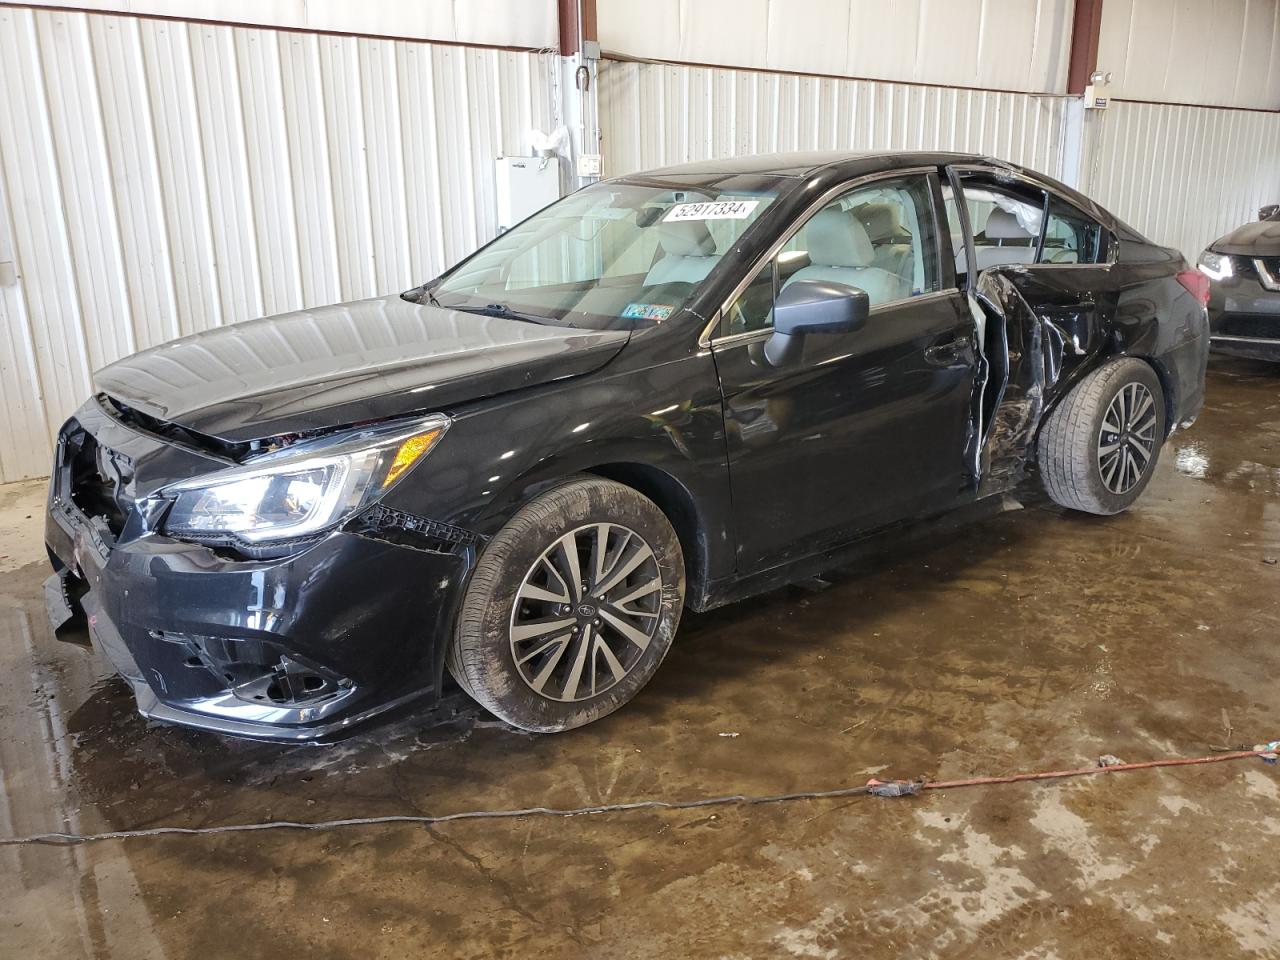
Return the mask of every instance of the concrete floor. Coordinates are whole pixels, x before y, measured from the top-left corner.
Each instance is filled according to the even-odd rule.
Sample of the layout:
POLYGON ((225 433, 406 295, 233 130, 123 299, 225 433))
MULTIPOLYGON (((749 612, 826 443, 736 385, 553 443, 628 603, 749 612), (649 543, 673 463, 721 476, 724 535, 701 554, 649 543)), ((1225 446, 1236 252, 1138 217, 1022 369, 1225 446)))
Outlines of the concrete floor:
MULTIPOLYGON (((943 778, 1091 765, 1103 753, 1134 761, 1280 738, 1276 691, 1280 662, 1280 555, 1280 367, 1215 359, 1202 421, 1166 447, 1156 480, 1133 513, 1104 521, 1037 506, 1005 514, 840 574, 820 595, 790 589, 687 621, 667 663, 635 704, 574 734, 540 738, 510 731, 454 695, 437 714, 378 725, 333 749, 244 744, 149 724, 135 715, 126 689, 86 652, 52 640, 41 605, 40 483, 0 488, 0 831, 4 836, 512 808, 826 789, 865 782, 869 775, 943 778)), ((403 957, 846 957, 1280 957, 1280 768, 1252 759, 1208 766, 942 792, 895 800, 866 798, 601 815, 138 838, 67 846, 0 845, 0 957, 403 957)))

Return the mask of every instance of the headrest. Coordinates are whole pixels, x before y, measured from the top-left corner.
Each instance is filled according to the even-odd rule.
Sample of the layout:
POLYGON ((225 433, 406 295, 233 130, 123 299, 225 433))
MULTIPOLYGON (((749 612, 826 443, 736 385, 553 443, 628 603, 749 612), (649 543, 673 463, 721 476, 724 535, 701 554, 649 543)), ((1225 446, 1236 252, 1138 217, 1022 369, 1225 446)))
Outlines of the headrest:
POLYGON ((805 229, 811 263, 819 266, 862 267, 871 265, 874 259, 874 251, 866 230, 851 212, 835 208, 827 208, 816 214, 805 229))
POLYGON ((1020 239, 1025 240, 1030 238, 1034 235, 1022 226, 1018 221, 1015 215, 1001 208, 995 208, 990 213, 983 232, 987 239, 1020 239))
POLYGON ((716 244, 705 223, 697 220, 687 220, 674 222, 662 222, 659 226, 659 242, 664 252, 669 255, 702 257, 716 254, 716 244))
POLYGON ((863 226, 873 244, 909 240, 909 235, 901 223, 899 205, 887 202, 871 202, 856 208, 856 216, 863 226))

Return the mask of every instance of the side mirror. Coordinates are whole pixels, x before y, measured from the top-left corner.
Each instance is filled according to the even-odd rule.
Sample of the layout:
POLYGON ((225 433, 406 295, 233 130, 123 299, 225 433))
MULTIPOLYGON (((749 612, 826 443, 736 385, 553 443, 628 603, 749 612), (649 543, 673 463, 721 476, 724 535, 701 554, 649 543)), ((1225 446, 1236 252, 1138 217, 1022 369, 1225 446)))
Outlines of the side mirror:
POLYGON ((859 288, 837 282, 821 280, 797 280, 787 285, 776 298, 773 314, 773 334, 764 345, 765 358, 774 366, 781 366, 799 358, 804 337, 809 334, 850 333, 862 327, 869 316, 870 306, 868 294, 859 288))

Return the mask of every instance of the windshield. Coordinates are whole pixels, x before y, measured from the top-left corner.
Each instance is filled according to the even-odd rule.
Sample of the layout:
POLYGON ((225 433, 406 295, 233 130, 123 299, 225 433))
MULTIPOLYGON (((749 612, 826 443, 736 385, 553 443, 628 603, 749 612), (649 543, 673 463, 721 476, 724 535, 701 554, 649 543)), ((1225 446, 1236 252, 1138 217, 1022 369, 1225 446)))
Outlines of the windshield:
POLYGON ((686 302, 738 239, 775 199, 786 182, 783 178, 721 174, 698 179, 653 177, 595 184, 568 196, 511 229, 427 288, 427 295, 442 307, 516 317, 536 322, 594 329, 626 329, 667 321, 686 302))

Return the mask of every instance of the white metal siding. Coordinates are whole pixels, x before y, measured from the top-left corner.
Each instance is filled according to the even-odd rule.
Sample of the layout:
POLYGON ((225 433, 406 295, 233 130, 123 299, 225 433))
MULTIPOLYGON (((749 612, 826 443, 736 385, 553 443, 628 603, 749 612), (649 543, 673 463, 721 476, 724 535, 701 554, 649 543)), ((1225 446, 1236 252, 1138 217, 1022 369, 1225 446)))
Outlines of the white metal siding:
POLYGON ((1073 2, 1063 0, 831 0, 597 0, 601 47, 607 52, 648 59, 898 81, 1065 94, 1073 2))
POLYGON ((1114 97, 1164 102, 1280 109, 1280 0, 1107 0, 1103 5, 1098 57, 1098 69, 1114 74, 1107 92, 1114 97))
MULTIPOLYGON (((1066 180, 1067 98, 811 77, 756 71, 605 61, 600 72, 600 109, 606 169, 610 176, 670 164, 756 152, 817 149, 878 150, 935 149, 987 153, 1066 180)), ((1178 247, 1192 260, 1213 239, 1256 217, 1259 205, 1280 201, 1280 113, 1113 101, 1108 111, 1087 111, 1080 189, 1157 242, 1178 247)))
POLYGON ((1280 114, 1172 105, 1143 104, 1114 101, 1107 111, 1088 111, 1082 190, 1154 241, 1181 249, 1192 263, 1206 245, 1236 227, 1255 219, 1261 204, 1280 202, 1280 114))
POLYGON ((239 24, 476 44, 549 49, 556 44, 558 27, 555 0, 348 0, 69 0, 27 0, 27 5, 52 7, 65 6, 136 14, 231 22, 239 24))
POLYGON ((492 159, 504 152, 523 152, 528 129, 553 127, 554 55, 19 8, 0 8, 0 483, 47 473, 50 435, 90 392, 90 371, 128 353, 185 334, 258 315, 393 291, 430 277, 493 235, 496 222, 492 159), (16 279, 2 266, 11 256, 16 279))
POLYGON ((988 153, 1058 177, 1062 174, 1067 98, 800 76, 767 72, 628 62, 604 61, 600 71, 600 112, 606 172, 612 175, 669 164, 758 152, 822 149, 863 150, 937 150, 988 153))

